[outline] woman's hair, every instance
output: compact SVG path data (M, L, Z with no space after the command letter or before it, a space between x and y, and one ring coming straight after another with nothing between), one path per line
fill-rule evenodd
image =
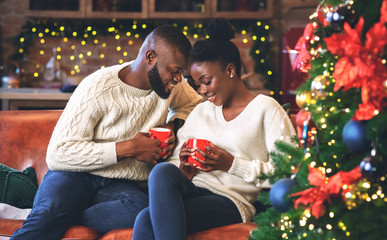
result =
M238 49L234 43L230 41L234 36L234 30L228 22L222 18L218 18L210 21L207 27L207 31L209 38L202 40L197 41L194 45L190 52L190 60L191 64L195 62L216 61L220 61L223 66L227 67L228 64L233 63L235 66L237 76L241 76L241 61L240 54Z

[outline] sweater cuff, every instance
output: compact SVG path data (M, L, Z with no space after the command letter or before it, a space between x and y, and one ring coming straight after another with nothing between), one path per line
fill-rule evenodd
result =
M102 143L103 154L102 155L103 163L105 167L117 164L117 158L116 147L116 143L114 142L110 142L108 143Z
M245 176L249 170L251 162L252 161L248 161L241 159L235 157L232 165L228 172L234 175L242 177L242 178L245 177Z

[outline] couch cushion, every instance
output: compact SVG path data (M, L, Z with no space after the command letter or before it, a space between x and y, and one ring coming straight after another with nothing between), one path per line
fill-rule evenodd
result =
M33 203L34 197L36 193L38 186L37 186L35 170L31 167L29 167L22 172L18 171L0 163L0 202L5 203L20 208L31 208Z
M245 223L233 224L229 225L211 229L189 235L186 240L209 240L207 239L216 240L245 240L250 236L250 232L255 229L257 228L256 224L252 222L247 222L249 223Z
M0 130L1 134L0 149L1 154L0 163L8 166L14 169L21 171L31 166L36 170L38 185L48 170L45 160L47 146L53 130L62 112L61 110L43 110L25 111L19 110L17 111L0 111Z
M86 240L90 240L99 239L100 234L95 230L84 226L81 226L75 225L66 231L65 236L61 239L64 240L77 239Z
M188 235L186 240L209 240L207 239L216 240L246 240L252 230L256 229L257 226L252 222L242 223L229 225L208 230ZM107 233L99 238L98 232L94 230L87 227L79 226L72 226L66 233L63 239L81 239L118 240L128 240L132 239L132 234L133 230L130 228L113 230ZM18 229L22 226L23 220L4 219L0 219L0 236L10 237L16 229Z
M73 226L69 229L68 229L63 238L63 240L78 239L87 240L91 240L98 239L100 235L99 234L98 232L90 228L82 226ZM22 226L23 222L23 220L8 219L0 219L0 236L11 237L14 231L18 229Z
M8 237L12 236L13 232L21 227L24 221L24 220L6 219L0 219L0 236L3 236Z
M252 222L245 223L233 224L216 228L211 229L196 233L188 235L186 240L246 240L252 230L256 229L258 227ZM128 228L129 229L119 229L111 231L100 238L99 240L125 240L132 239L132 229Z
M126 228L124 229L119 229L113 230L109 232L102 236L99 240L128 240L132 239L133 228Z

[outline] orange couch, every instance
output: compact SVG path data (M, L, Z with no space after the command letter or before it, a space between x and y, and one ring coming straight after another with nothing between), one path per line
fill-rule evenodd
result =
M46 150L54 127L62 112L61 110L30 110L28 111L18 110L16 111L0 111L0 163L21 171L31 166L35 169L37 176L38 183L39 185L48 169L45 160ZM187 240L215 240L219 239L226 240L245 240L256 226L253 222L225 226L196 233L187 236ZM103 235L91 228L80 226L72 226L66 233L63 239L90 239L111 240L115 239L124 240L131 239L132 235L132 229L119 229L111 231ZM16 229L21 227L23 220L5 219L0 219L0 236L10 237Z

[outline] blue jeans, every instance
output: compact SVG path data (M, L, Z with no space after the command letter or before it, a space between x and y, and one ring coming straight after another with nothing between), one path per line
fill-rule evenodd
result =
M87 226L95 229L103 233L107 232L113 229L133 227L135 218L140 211L148 206L148 196L145 190L138 186L138 182L125 180L106 178L86 173L54 171L48 171L43 180L36 194L32 210L21 228L16 231L11 239L46 239L48 240L61 239L68 228L75 224Z
M181 240L185 239L187 234L243 221L237 208L233 202L227 198L213 193L206 189L197 187L173 164L164 162L156 165L151 172L148 180L149 194L149 206L140 212L137 217L135 222L133 234L133 240L146 240L150 239L165 240Z

